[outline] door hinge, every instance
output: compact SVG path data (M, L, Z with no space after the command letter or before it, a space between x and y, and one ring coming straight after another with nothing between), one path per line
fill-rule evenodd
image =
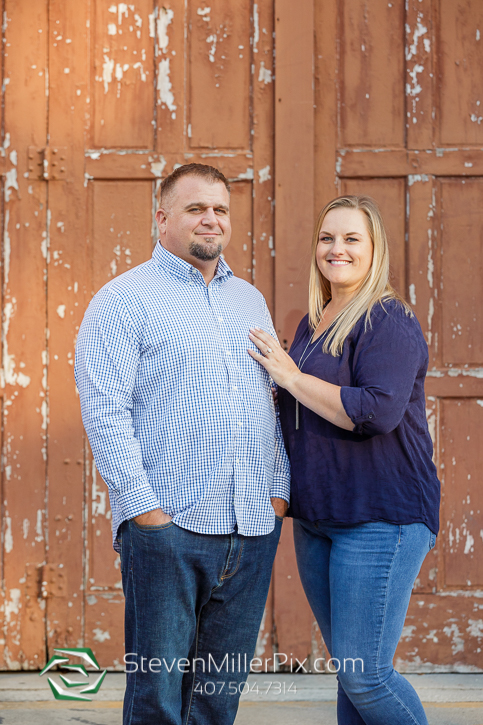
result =
M63 566L58 564L48 564L42 567L41 588L41 594L42 598L55 597L66 597L67 587L66 575Z
M66 179L66 165L67 147L53 147L47 146L41 149L31 146L28 149L28 165L29 179L37 179L48 181Z

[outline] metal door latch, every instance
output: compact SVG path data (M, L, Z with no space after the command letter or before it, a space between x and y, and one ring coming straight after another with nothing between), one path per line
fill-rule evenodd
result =
M28 163L29 179L39 179L47 181L66 179L66 165L67 147L53 147L47 146L41 149L31 146L28 149Z

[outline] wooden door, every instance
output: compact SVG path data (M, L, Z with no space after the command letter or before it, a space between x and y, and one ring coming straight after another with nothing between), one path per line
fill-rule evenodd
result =
M159 180L178 164L194 161L216 165L231 179L234 235L226 256L237 275L256 283L273 307L273 13L271 0L253 3L249 0L197 2L138 0L133 4L106 1L44 0L37 2L5 0L4 127L2 154L4 189L3 304L3 457L4 555L2 561L3 630L1 667L9 669L39 669L55 647L91 646L102 666L123 668L123 603L118 558L112 549L110 512L106 487L97 473L83 432L73 374L75 338L85 309L92 295L110 278L149 258L156 238L153 217ZM271 632L270 612L264 626Z
M315 86L295 86L287 68L277 66L277 120L276 303L278 331L289 341L301 310L306 309L307 253L311 243L308 233L296 248L291 246L296 222L279 203L279 186L289 198L293 177L280 151L296 122L307 131L300 140L306 165L298 177L297 197L307 218L312 220L323 205L339 193L368 193L380 203L390 234L393 283L414 307L430 348L430 364L426 386L428 419L435 446L435 459L442 484L441 530L435 550L428 556L416 583L396 663L402 671L470 672L483 670L483 497L479 475L483 462L480 440L483 427L483 333L481 320L483 245L483 4L478 0L325 0L301 11L280 0L275 14L283 31L277 35L277 56L296 58L309 76L313 53ZM275 606L279 651L294 653L301 658L325 654L308 606L299 595L300 587L288 541L276 565ZM316 39L310 50L290 48L292 36Z

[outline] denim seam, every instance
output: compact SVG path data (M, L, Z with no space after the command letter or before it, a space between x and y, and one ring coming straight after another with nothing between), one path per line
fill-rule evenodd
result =
M169 528L174 525L174 522L170 521L165 524L161 525L141 525L134 521L133 520L134 525L140 530L163 530Z
M189 725L191 718L191 713L194 696L194 692L196 684L196 661L198 656L199 634L199 629L201 617L202 608L198 616L197 622L195 642L195 664L193 674L193 678L189 704L185 721L185 725Z
M414 717L412 713L393 690L387 685L387 681L383 683L381 683L385 688L386 689L392 694L394 698L401 706L404 709L415 725L420 725L416 719Z
M245 540L242 540L238 557L235 570L230 574L224 575L221 578L222 581L226 580L231 577L235 575L238 570L240 566L241 558L244 547Z
M401 705L413 722L417 725L419 725L411 712L392 689L388 686L387 681L381 683L379 676L380 669L379 666L380 654L386 619L387 607L388 584L392 568L400 548L402 533L403 535L403 526L399 524L399 537L388 571L386 580L385 599L384 609L380 636L376 659L377 667L377 673L380 685L381 685L391 693L396 701Z
M129 537L130 545L131 561L127 571L126 576L131 579L132 591L132 596L134 612L134 624L136 648L137 650L139 639L138 640L137 621L137 613L135 592L134 581L133 560L134 559L133 552L132 534L128 521ZM128 717L128 725L132 722L133 708L137 685L137 680L136 673L133 673L134 677L134 683L130 706L130 711Z
M379 674L380 654L385 626L387 610L388 586L391 570L400 546L402 531L402 526L399 524L399 535L397 544L391 561L388 570L386 580L384 596L384 608L382 616L382 621L380 634L376 657L376 664L379 682L379 684L383 684L379 678Z

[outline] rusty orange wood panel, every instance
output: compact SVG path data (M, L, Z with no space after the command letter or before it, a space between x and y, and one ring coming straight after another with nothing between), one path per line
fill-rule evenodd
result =
M4 669L35 669L43 663L45 648L44 626L46 601L41 598L42 568L45 562L47 522L45 518L46 474L47 393L46 272L48 249L47 227L48 219L46 187L35 175L38 158L29 159L28 148L44 145L47 126L47 107L46 88L48 28L46 7L42 3L29 10L14 2L5 2L4 83L4 130L1 152L7 162L3 183L4 197L2 275L2 450L2 609L3 629L0 667Z
M123 604L117 555L112 551L107 490L96 471L82 428L73 377L75 336L88 300L106 281L148 258L155 240L153 217L160 180L177 165L191 161L213 163L233 181L234 237L226 255L236 274L254 283L265 293L283 344L288 345L306 306L309 253L314 216L338 192L369 193L379 201L389 229L394 283L413 305L429 344L428 417L443 485L442 534L419 575L397 658L405 671L482 671L482 502L477 479L482 462L477 441L482 429L483 367L479 310L481 306L482 136L483 11L479 0L428 0L306 3L296 6L286 0L181 1L139 0L130 4L94 0L89 4L45 0L35 3L5 1L3 134L1 156L4 193L2 275L2 480L3 524L1 668L37 669L56 645L91 646L104 666L122 668ZM269 658L275 650L313 661L325 649L298 580L290 528L286 522L257 651Z

